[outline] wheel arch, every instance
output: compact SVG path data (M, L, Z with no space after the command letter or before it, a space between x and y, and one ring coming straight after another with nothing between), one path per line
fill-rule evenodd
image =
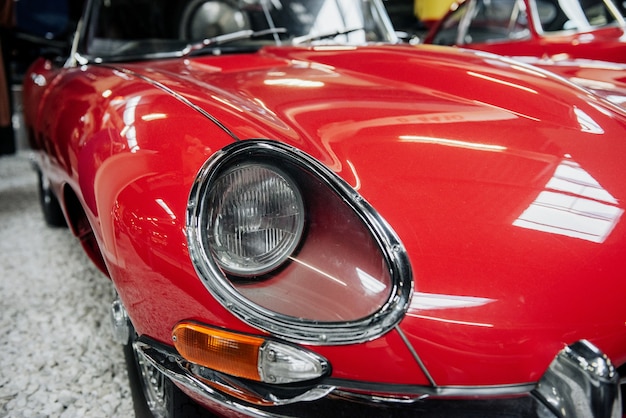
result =
M72 232L79 240L84 250L92 261L105 275L109 276L108 270L105 263L100 247L95 235L94 230L83 206L78 196L69 184L64 184L62 191L62 198L69 227Z

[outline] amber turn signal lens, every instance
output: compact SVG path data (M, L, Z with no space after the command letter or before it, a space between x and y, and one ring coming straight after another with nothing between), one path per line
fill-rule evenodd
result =
M211 328L188 322L177 324L173 331L173 339L175 347L182 356L189 361L197 364L226 374L256 381L261 381L258 366L259 351L265 340L262 338L234 333L215 328Z

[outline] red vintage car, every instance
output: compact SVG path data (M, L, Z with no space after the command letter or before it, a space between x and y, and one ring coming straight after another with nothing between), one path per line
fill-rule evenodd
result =
M564 77L592 93L600 96L626 110L626 36L621 12L623 8L610 1L548 0L497 0L493 1L473 0L463 0L452 4L450 12L432 28L422 41L427 44L454 45L504 55L544 69Z
M613 0L462 0L452 4L450 12L432 28L424 38L424 43L443 45L457 45L508 56L528 56L547 59L589 59L613 62L626 63L626 23L623 16L624 12L623 2L613 2Z
M67 224L118 292L111 309L115 335L126 346L131 374L136 372L145 404L154 416L188 416L201 410L221 416L530 417L621 417L626 358L626 140L626 115L608 102L540 69L482 53L432 46L399 45L380 0L247 0L241 1L89 0L68 56L49 54L31 65L24 82L24 116L37 162L43 212L50 225Z

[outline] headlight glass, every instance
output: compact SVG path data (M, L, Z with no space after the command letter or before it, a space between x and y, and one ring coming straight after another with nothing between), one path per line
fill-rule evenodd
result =
M228 170L213 183L207 195L208 218L207 223L207 236L209 247L218 263L227 273L245 277L262 275L271 271L282 264L291 254L299 243L304 226L304 206L300 192L292 180L279 169L259 164L245 164Z
M250 140L233 144L215 154L200 171L190 194L187 213L187 236L191 258L201 280L214 297L231 312L249 324L293 342L319 344L347 344L373 339L388 331L400 321L406 311L412 290L412 274L404 247L390 227L362 197L328 168L309 156L283 144L269 141Z

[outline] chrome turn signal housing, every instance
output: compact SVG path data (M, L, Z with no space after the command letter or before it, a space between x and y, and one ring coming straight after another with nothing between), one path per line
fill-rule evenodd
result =
M322 357L300 347L261 337L227 331L192 322L182 322L175 326L172 336L175 347L182 357L190 362L224 374L259 382L271 384L287 384L313 380L328 374L330 370L329 363Z

